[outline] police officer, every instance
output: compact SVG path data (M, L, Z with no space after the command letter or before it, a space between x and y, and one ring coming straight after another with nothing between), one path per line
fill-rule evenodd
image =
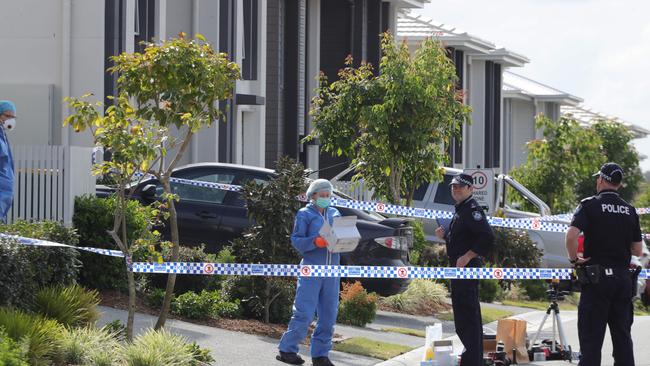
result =
M581 357L579 365L586 366L596 366L601 364L601 350L607 324L609 325L614 351L615 365L634 366L633 346L631 337L633 285L632 277L629 270L631 255L641 256L642 252L642 240L638 216L634 207L619 197L618 190L621 186L624 173L622 168L614 163L605 163L594 176L598 177L596 182L597 194L581 201L575 212L566 236L566 246L570 262L583 268L585 275L578 311L578 327ZM584 233L584 254L579 258L577 253L579 232Z
M481 256L486 256L494 243L494 234L486 219L484 211L472 196L473 192L472 176L466 174L460 174L453 178L451 184L451 193L455 203L455 214L450 225L448 234L441 225L436 230L436 235L446 241L447 253L451 266L458 267L481 267L483 264ZM483 332L479 297L478 280L451 280L451 292L453 312L456 331L465 348L461 358L461 365L466 366L483 366Z

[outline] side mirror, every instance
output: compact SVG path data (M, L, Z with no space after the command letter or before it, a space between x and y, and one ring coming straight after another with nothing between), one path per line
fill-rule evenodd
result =
M148 184L142 189L141 194L141 198L145 201L149 202L153 202L156 198L156 185L152 184Z

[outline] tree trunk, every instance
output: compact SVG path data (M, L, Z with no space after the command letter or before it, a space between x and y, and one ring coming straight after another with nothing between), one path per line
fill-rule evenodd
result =
M172 245L171 261L176 263L179 259L180 250L179 241L179 235L177 219L177 214L174 201L173 199L169 201L169 207L170 219L169 217ZM169 274L166 286L165 294L162 307L156 324L154 328L157 330L164 327L171 304L176 278L176 274ZM160 182L163 184L165 192L172 192L168 178L166 182Z
M128 290L129 295L128 308L128 313L126 329L127 331L127 339L129 342L133 340L134 320L135 313L136 309L136 292L134 274L132 271L127 268Z
M264 303L264 322L268 324L270 321L270 309L271 301L272 301L270 296L271 290L271 286L268 280L269 279L265 279Z

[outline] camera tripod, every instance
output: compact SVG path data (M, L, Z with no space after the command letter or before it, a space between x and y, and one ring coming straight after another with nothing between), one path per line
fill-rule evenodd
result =
M567 291L558 291L559 282L553 282L549 284L549 290L546 291L548 297L551 302L541 323L530 345L529 354L532 350L540 336L542 330L549 316L552 316L553 328L551 350L550 348L551 356L559 357L555 359L565 360L571 362L572 356L571 346L567 344L567 343L560 315L560 311L558 301L564 300L565 295L569 295ZM559 335L561 350L558 348L557 337Z

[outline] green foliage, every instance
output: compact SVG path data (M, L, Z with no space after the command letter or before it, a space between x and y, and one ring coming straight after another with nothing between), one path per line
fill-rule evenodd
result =
M599 169L605 159L601 149L602 141L600 137L591 130L583 128L576 120L566 117L562 117L556 122L541 114L536 120L536 127L543 130L544 139L530 141L527 146L529 151L528 159L523 165L511 171L511 175L550 206L552 212L567 212L572 210L577 204L576 190L579 183L586 177L590 176Z
M614 162L620 165L624 171L624 184L619 190L621 197L628 201L632 201L639 191L640 186L644 179L640 167L639 162L640 158L638 153L632 144L633 136L626 126L616 122L604 120L600 120L590 126L590 129L602 140L602 152L607 162ZM577 188L577 197L580 199L595 194L595 178L588 175L583 177Z
M120 364L123 348L115 334L105 329L100 329L92 327L85 327L81 328L71 328L67 329L62 333L61 342L61 351L65 364L78 365L102 365L111 366Z
M77 277L80 263L78 250L58 247L35 247L18 244L16 240L9 238L0 238L0 291L0 306L14 306L26 308L31 304L34 295L39 288L59 284L67 285L75 282ZM48 221L32 223L24 221L18 221L10 225L0 224L0 232L27 237L47 240L77 246L77 234L73 229L69 229L58 223Z
M101 329L109 333L114 335L114 336L117 340L122 341L126 339L126 328L124 324L122 324L119 320L115 320L105 324Z
M202 348L195 342L191 342L193 343L187 345L188 348L193 355L194 361L189 365L194 366L200 366L209 364L215 361L211 354L210 350Z
M181 294L190 291L198 292L204 289L212 290L220 287L223 276L180 276L176 278L175 294ZM221 258L217 255L205 252L205 247L203 245L196 247L179 247L179 257L178 261L183 262L220 263L222 259L230 260L225 251ZM168 274L150 274L145 278L152 289L160 288L164 289L168 278ZM172 255L171 250L168 246L163 248L160 252L164 261L172 261Z
M535 268L539 267L543 253L530 238L526 231L494 227L493 231L495 235L495 246L486 259L496 267L511 268Z
M446 253L446 248L444 244L431 243L431 244L426 245L419 256L419 260L417 264L421 266L430 267L445 267L449 265L449 261L448 257Z
M0 366L29 366L24 357L18 344L8 337L6 335L4 331L0 328Z
M442 284L435 281L423 279L414 279L403 293L387 297L382 300L383 304L397 311L419 315L430 315L439 312L447 307L446 299L449 295L447 288Z
M233 318L239 317L241 313L239 305L239 300L235 300L231 302L224 300L219 291L208 291L204 290L199 294L192 292L187 292L175 298L172 303L172 313L178 315L194 319L213 318L218 318L222 317Z
M413 229L413 246L409 252L409 262L414 265L420 265L420 261L422 253L429 244L426 240L422 221L414 221L416 220L410 222L410 224Z
M294 278L264 278L256 276L232 276L223 281L223 296L230 301L234 301L239 300L242 311L244 317L265 320L265 302L266 298L264 294L268 287L270 292L275 298L268 307L268 323L286 324L290 319L292 312L293 301L295 297L296 281Z
M33 309L36 312L48 318L53 319L66 326L73 327L79 327L93 325L99 319L100 314L97 308L99 301L99 295L96 290L89 290L77 285L73 285L68 287L60 286L50 287L39 290L35 297Z
M374 293L370 294L363 288L360 282L357 281L353 283L344 283L341 293L341 299L339 307L337 322L345 324L363 327L368 323L373 321L375 317L377 309L377 297Z
M187 366L192 364L195 360L193 349L189 348L184 337L170 333L164 329L159 331L150 330L136 337L133 343L127 346L124 355L126 366Z
M237 260L246 263L299 263L299 258L298 254L291 244L290 238L293 228L295 215L302 205L295 197L304 192L306 188L304 167L290 158L282 156L276 164L277 177L265 184L258 184L253 181L247 182L243 187L242 196L246 201L249 216L256 224L244 233L244 237L234 240L231 249ZM244 298L239 297L242 291L236 290L231 292L244 303L246 298L252 301L246 312L257 313L257 306L261 303L263 310L263 318L265 322L271 321L271 304L279 298L273 288L283 288L288 280L280 278L262 277L254 279L250 282L243 281L246 287L251 286L260 292L244 293Z
M45 319L40 316L26 313L22 311L5 308L0 308L0 326L13 341L18 343L21 348L24 349L25 355L31 365L47 365L61 360L61 336L64 330L60 324L53 320Z
M479 283L479 297L480 301L484 302L491 303L498 299L500 299L503 295L503 291L500 285L499 280L481 280Z
M529 300L536 301L543 300L547 300L546 292L548 287L544 280L527 280L523 281L520 281L519 286L523 289L525 294Z
M353 62L350 56L346 61L346 67L339 71L339 80L329 83L322 74L311 112L314 119L315 130L307 139L318 138L324 151L340 156L344 155L358 165L356 178L363 178L377 194L393 203L399 203L403 197L409 201L415 188L423 183L442 179L440 167L449 159L443 147L448 146L453 137L458 137L462 123L469 119L469 107L462 103L462 96L456 87L457 80L455 68L441 44L430 39L424 41L412 58L405 42L398 45L387 32L381 39L382 56L377 75L373 74L372 66L364 63L358 68L352 67Z
M157 288L153 288L147 292L145 296L145 301L148 306L155 308L160 308L162 305L165 293L164 289Z
M90 196L75 197L75 205L73 219L73 225L78 232L80 245L97 248L116 249L116 245L107 231L112 229L114 224L114 213L116 209L117 201L115 197L101 198ZM82 252L80 257L83 264L79 274L79 282L84 286L100 290L107 289L116 289L125 290L127 281L125 265L123 258L100 256L93 253ZM153 208L140 205L139 201L129 200L126 204L125 214L127 225L127 240L131 242L149 235L149 226Z

